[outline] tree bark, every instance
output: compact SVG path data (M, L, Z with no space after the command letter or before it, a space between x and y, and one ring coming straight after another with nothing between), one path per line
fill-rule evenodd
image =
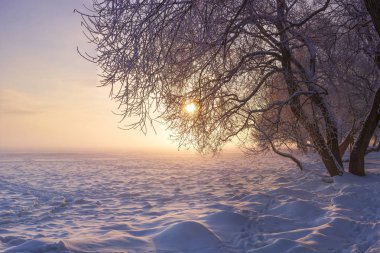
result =
M326 143L326 142L317 124L309 120L302 107L301 101L298 96L294 96L290 104L291 111L304 127L310 136L312 141L328 172L332 177L341 174L342 164L339 152L339 148L337 140ZM282 56L281 63L284 70L284 76L287 86L289 96L292 96L298 92L298 86L293 75L293 72L291 60L291 52L289 48L289 39L284 28L285 12L286 7L285 0L277 0L277 14L278 20L276 25L279 32L280 40L279 45L281 49L281 54ZM325 108L322 100L318 100L319 96L317 96L317 101L313 98L314 103L321 108L322 113L328 113L326 108ZM327 132L328 137L338 136L336 132L334 134L333 128L329 128ZM333 127L329 119L326 123L326 128ZM334 147L334 152L329 148ZM324 115L324 119L326 120L327 115ZM336 153L339 158L336 158Z
M315 99L315 102L318 106L319 107L325 121L326 129L326 143L337 163L343 168L343 163L341 157L340 148L338 140L338 130L336 124L336 123L333 119L330 111L329 111L327 106L323 98L318 94L312 97Z
M340 156L343 157L343 156L350 144L351 143L354 141L354 134L355 130L354 129L354 125L347 135L344 139L340 144L339 146Z
M365 175L364 160L365 155L371 138L377 126L380 119L379 108L380 110L380 86L376 91L371 108L360 131L359 135L355 143L352 151L350 157L349 168L349 172L356 175L363 176ZM368 12L370 15L375 28L380 37L380 0L364 0L364 2ZM377 48L374 60L380 71L380 43Z
M372 21L373 24L380 38L380 1L378 0L364 0L365 5L367 10L371 17ZM377 49L375 55L375 62L379 69L380 69L380 42L377 46Z
M291 159L300 169L302 172L304 169L304 168L301 162L297 158L292 155L288 153L283 152L277 149L273 143L273 142L268 139L268 140L273 151L275 153L278 155Z
M380 1L378 0L364 0L364 2L368 12L370 15L372 19L372 21L377 32L380 36Z
M380 119L379 108L380 110L380 86L376 91L375 95L370 112L368 114L360 131L359 135L354 144L350 157L349 168L349 172L356 175L361 176L365 176L364 162L364 158L372 136L377 126Z

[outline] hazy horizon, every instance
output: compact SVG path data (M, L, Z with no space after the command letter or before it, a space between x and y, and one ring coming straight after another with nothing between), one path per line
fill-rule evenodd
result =
M175 142L172 147L165 146L163 147L156 147L148 146L136 147L106 148L108 147L102 148L69 148L50 147L40 148L6 148L0 147L0 154L124 154L128 153L145 154L143 153L152 154L187 154L205 156L213 156L212 151L205 154L202 154L193 148L178 147ZM219 152L215 155L223 154L238 153L243 153L244 151L240 148L233 144L229 144Z

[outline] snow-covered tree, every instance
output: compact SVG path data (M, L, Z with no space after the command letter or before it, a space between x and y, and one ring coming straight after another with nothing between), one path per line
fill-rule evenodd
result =
M288 155L277 149L283 144L313 149L318 153L331 177L340 174L343 168L339 146L339 134L338 123L329 101L328 92L321 77L322 72L318 58L318 37L315 32L321 16L330 6L330 0L320 1L296 0L242 0L238 1L156 0L109 0L101 1L93 0L93 5L87 13L81 13L89 41L97 45L97 56L84 56L98 64L102 71L102 84L111 87L111 96L118 101L125 117L133 116L139 119L129 126L147 131L147 125L158 119L164 120L175 132L179 145L192 145L202 152L220 150L225 143L236 137L269 147L279 154Z

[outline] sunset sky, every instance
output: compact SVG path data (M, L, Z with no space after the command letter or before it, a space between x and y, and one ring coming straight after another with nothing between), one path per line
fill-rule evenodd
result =
M82 3L90 4L90 0L0 0L0 148L1 152L80 151L96 151L142 149L156 149L177 150L177 145L168 140L170 134L163 126L159 127L157 135L151 130L146 137L138 131L125 131L120 129L125 123L119 123L120 117L111 112L117 112L117 105L108 98L109 88L97 87L99 83L96 66L80 57L76 51L77 45L83 51L94 52L82 34L81 20L78 14L73 13L74 8L83 10Z

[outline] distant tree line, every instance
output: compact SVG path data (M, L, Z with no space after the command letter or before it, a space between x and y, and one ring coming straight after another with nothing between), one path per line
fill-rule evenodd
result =
M343 154L349 152L349 172L361 176L365 175L364 160L367 153L380 150L378 127L380 118L380 1L376 0L226 0L109 0L101 1L93 0L92 6L81 14L85 33L90 42L96 44L97 52L95 56L83 55L89 60L97 64L101 69L102 85L110 87L112 99L118 100L123 117L138 118L129 127L138 128L145 132L148 126L158 120L163 120L174 132L179 145L192 145L202 152L219 152L224 144L236 137L250 152L264 152L269 150L293 160L302 169L302 164L295 156L293 150L318 153L330 176L340 175L344 171L342 158ZM197 112L190 116L182 109L189 102L196 104Z

